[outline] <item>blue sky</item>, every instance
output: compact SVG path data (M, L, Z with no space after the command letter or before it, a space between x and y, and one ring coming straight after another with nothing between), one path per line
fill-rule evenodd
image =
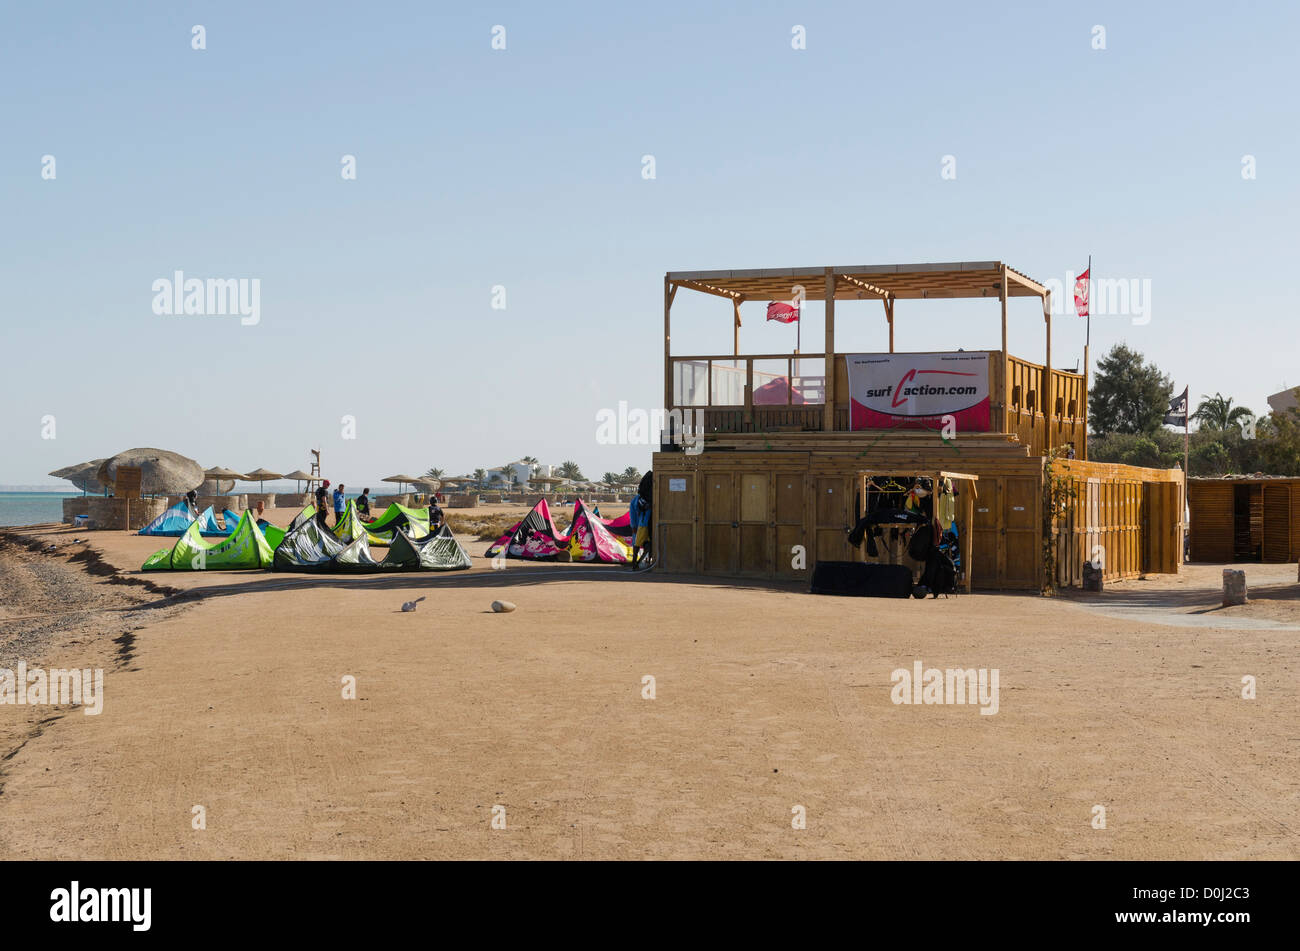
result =
M1151 322L1094 318L1093 359L1124 340L1198 395L1220 391L1262 412L1267 394L1300 382L1292 276L1300 195L1294 44L1300 17L1294 5L1019 4L694 3L618 4L246 3L8 4L0 15L0 259L4 335L0 483L43 483L50 468L140 445L162 446L232 469L307 467L309 447L323 448L327 475L351 484L436 465L455 473L532 453L548 463L575 458L588 474L649 464L650 447L597 446L595 415L600 408L662 402L662 275L668 270L1002 259L1039 280L1062 279L1094 255L1096 275L1151 281ZM997 301L899 302L899 350L998 347ZM261 318L155 316L151 283L180 270L192 277L259 278ZM685 293L674 308L674 350L727 353L732 343L728 303ZM840 350L885 348L879 304L839 311ZM794 329L764 322L759 302L746 305L741 347L756 352L789 350ZM1034 301L1012 302L1011 352L1042 360L1043 326ZM1070 367L1082 355L1083 323L1070 314L1054 319L1053 363ZM341 178L342 155L356 156L357 179ZM192 25L204 25L207 49L191 49ZM956 179L940 177L942 156L956 157ZM506 27L506 50L490 48L495 24ZM814 307L803 333L816 342L821 326ZM807 49L791 49L793 26L806 28ZM1106 27L1106 50L1092 49L1093 25ZM493 285L506 287L506 309L491 308ZM42 179L42 156L55 156L57 178ZM1257 178L1242 179L1242 156L1255 156ZM356 417L356 439L342 439L342 416ZM644 154L655 156L656 179L641 177ZM56 439L42 439L44 416L56 417Z

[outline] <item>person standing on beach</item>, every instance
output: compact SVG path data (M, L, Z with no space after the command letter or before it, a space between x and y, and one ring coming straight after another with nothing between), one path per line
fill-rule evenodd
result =
M436 532L441 526L444 520L444 515L443 511L438 504L436 498L431 496L428 507L429 523L429 527L430 533Z
M329 508L327 490L330 482L326 479L315 491L315 518L319 525L323 529L328 528L328 514Z
M335 528L339 525L343 517L345 509L345 486L342 483L334 492L332 497L335 516Z
M185 498L192 519L197 519L199 513L197 505L197 491L192 489L186 493Z
M647 567L650 563L650 552L653 482L652 472L648 470L643 477L629 507L630 524L634 532L633 554L629 569L637 571L642 552L645 553Z
M355 506L359 514L364 518L368 518L370 514L369 495L369 488L365 487L361 495L355 500Z

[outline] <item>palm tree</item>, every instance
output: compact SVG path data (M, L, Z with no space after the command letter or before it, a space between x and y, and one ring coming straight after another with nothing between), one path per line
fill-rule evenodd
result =
M475 479L477 486L481 489L483 486L484 481L486 477L486 470L482 468L478 468L473 471L473 478Z
M1241 406L1232 407L1232 398L1223 396L1217 391L1213 398L1204 395L1192 417L1206 429L1223 430L1239 424L1239 420L1252 417L1253 413L1247 407Z
M441 480L444 476L445 470L441 468L428 468L424 474L425 479L426 478Z
M634 466L629 466L623 472L621 478L622 484L629 485L639 483L642 477L640 471Z
M612 486L617 485L621 483L621 477L619 474L608 471L603 474L601 481Z
M584 481L584 477L578 464L574 461L570 460L566 460L557 468L557 474L561 477L573 481Z
M529 455L521 457L519 461L526 464L532 465L536 465L540 462L536 457Z

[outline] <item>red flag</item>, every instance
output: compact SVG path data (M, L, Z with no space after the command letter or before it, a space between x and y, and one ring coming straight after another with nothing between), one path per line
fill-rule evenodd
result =
M1074 303L1077 316L1089 316L1089 289L1090 267L1077 277L1074 289Z
M768 305L766 319L770 321L774 320L788 324L799 320L800 314L799 307L780 302L773 302Z

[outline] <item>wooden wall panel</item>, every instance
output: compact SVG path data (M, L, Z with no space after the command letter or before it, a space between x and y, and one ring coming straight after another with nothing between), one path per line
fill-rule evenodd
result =
M1233 517L1233 483L1207 484L1189 480L1188 492L1190 511L1190 528L1191 560L1196 562L1229 563L1233 561L1234 522Z
M1286 484L1272 485L1264 484L1262 488L1261 510L1262 514L1262 558L1263 562L1283 563L1295 560L1291 546L1292 522L1292 488Z

